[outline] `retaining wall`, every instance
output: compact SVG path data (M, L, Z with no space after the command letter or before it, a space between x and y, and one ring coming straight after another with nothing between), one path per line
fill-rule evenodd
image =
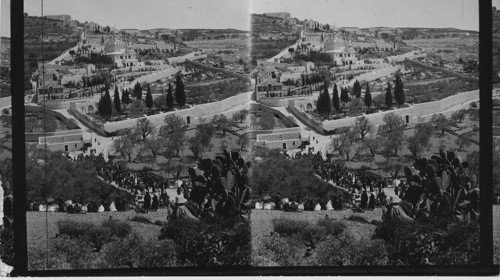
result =
M238 79L244 82L248 83L250 82L250 78L246 76L229 71L222 68L217 68L209 66L196 62L188 60L186 60L185 63L186 65L190 65L209 71L217 73L217 72L221 72L227 75Z
M196 125L200 123L201 119L209 118L216 114L223 114L229 117L231 117L236 111L225 112L235 107L243 105L249 101L251 96L252 92L245 92L218 102L196 105L191 108L170 112L147 116L145 117L148 119L156 126L160 126L164 124L164 120L166 115L175 114L181 116L185 122L191 125ZM118 131L129 128L133 128L136 124L138 118L114 122L108 122L103 125L104 131L108 134L116 134Z
M436 101L417 104L412 105L411 107L398 109L366 115L365 116L375 125L381 124L384 115L391 112L401 116L405 119L409 115L409 123L414 124L418 122L418 118L421 117L425 120L430 120L433 114L442 112L446 117L450 117L454 111L452 107L463 105L465 105L473 101L477 101L479 98L479 90L461 93ZM342 119L323 122L323 128L326 130L333 130L339 128L350 126L355 122L356 116Z
M429 65L416 61L410 60L405 61L405 64L406 63L429 70L437 72L441 72L448 75L453 76L465 81L473 83L479 83L479 79L477 78L469 77L450 70L443 68Z
M88 127L89 127L100 135L103 136L107 136L107 137L115 135L117 133L107 133L104 129L102 125L98 124L85 114L81 112L78 108L82 104L78 102L72 102L68 111L73 116Z
M327 132L321 124L318 124L308 117L305 113L301 112L294 106L294 102L292 101L291 100L287 108L291 113L301 121L313 129L313 130L322 135L326 135L328 133Z

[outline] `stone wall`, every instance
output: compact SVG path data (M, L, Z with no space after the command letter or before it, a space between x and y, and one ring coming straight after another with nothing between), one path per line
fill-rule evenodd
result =
M192 66L199 68L209 71L217 73L217 72L221 72L231 77L237 78L238 79L244 82L249 83L250 81L249 77L239 74L220 68L213 67L199 63L194 61L186 60L184 64Z
M443 68L429 65L416 61L410 60L408 60L404 62L411 65L419 67L433 71L437 72L441 72L448 75L456 77L467 82L475 83L479 83L479 79L477 78L469 77L453 71Z
M108 133L104 130L103 125L98 124L85 114L80 111L80 107L88 104L84 102L72 102L68 111L73 116L88 127L89 127L100 135L103 136L112 136L116 134L110 133Z
M306 102L313 103L314 106L314 102L310 100L312 100L312 95L300 95L296 96L292 96L274 97L262 97L258 99L258 102L270 107L285 107L289 105L290 100L294 100L297 102L303 101Z
M203 54L195 55L195 53L190 53L183 56L167 58L168 63L171 65L174 63L183 63L187 61L188 60L195 60L205 58L207 58L207 54Z
M386 59L390 62L402 62L406 60L406 59L410 60L415 59L426 57L427 57L427 53L418 54L414 52L410 52L400 55L387 57L389 58Z
M164 120L166 115L175 114L181 116L185 122L191 125L198 125L202 119L208 119L217 114L223 114L229 117L231 117L237 110L225 112L237 106L241 106L248 102L252 93L253 92L246 92L220 101L211 103L196 105L191 108L170 112L153 115L145 117L148 119L156 126L160 126L164 124ZM112 122L106 122L103 126L104 131L108 134L115 134L122 129L132 128L136 125L137 119L129 119L127 120Z
M250 112L255 111L264 111L269 112L277 116L287 128L298 127L298 124L291 120L280 111L272 108L267 107L257 103L251 103L249 107Z
M76 102L91 102L95 104L93 108L97 109L96 102L95 103L94 98L93 96L91 97L83 98L67 99L63 99L47 100L43 101L43 99L38 99L38 104L43 105L50 109L56 110L65 109L69 109L71 105L71 103ZM96 93L95 95L100 95Z
M291 113L301 121L306 124L310 127L316 132L322 135L328 134L327 133L327 132L322 125L315 122L304 113L300 111L294 106L294 102L290 100L290 103L287 108Z
M366 115L366 116L373 124L378 125L383 123L382 119L384 115L391 112L401 116L406 120L407 115L410 124L414 124L418 122L418 118L421 117L426 120L430 120L433 114L441 112L447 117L450 117L454 111L453 107L458 106L467 106L467 104L473 101L477 101L479 98L479 90L474 91L459 93L455 95L436 101L417 104L412 105L411 107L398 109ZM322 123L325 130L334 130L339 128L351 126L355 121L356 117L350 117L337 120L326 121Z

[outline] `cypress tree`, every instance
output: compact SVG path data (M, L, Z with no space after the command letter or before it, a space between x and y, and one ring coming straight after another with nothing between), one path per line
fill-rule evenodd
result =
M368 82L366 85L366 89L364 99L365 104L368 108L371 107L372 102L372 98Z
M324 94L325 93L321 92L320 93L317 100L316 105L317 112L322 115L324 112Z
M398 71L396 74L394 93L394 98L396 102L399 106L403 105L405 102L404 88L402 80L400 75Z
M134 87L134 95L136 98L137 99L142 99L142 88L139 82L137 82Z
M358 98L362 97L361 96L361 85L359 81L357 79L354 83L353 88L353 95L357 97Z
M145 103L147 108L151 109L153 105L153 98L151 93L150 86L148 85L146 98Z
M183 81L182 80L181 73L178 73L176 77L176 81L175 96L176 101L179 108L182 108L186 103L186 99Z
M332 102L333 106L337 112L338 111L340 110L340 104L339 100L338 91L336 84L334 82L333 93Z
M116 85L115 84L114 99L114 106L117 113L120 113L121 111L121 101L120 101L118 89Z
M98 103L98 114L104 117L106 115L105 102L105 98L104 94L101 94L101 96Z
M328 89L328 84L325 80L324 85L324 103L324 108L323 108L325 117L327 119L331 112L331 103L329 94Z
M131 103L130 102L130 98L129 95L128 90L124 89L122 91L122 97L121 99L122 103L127 104Z
M170 83L168 85L168 89L166 99L166 104L169 110L171 110L174 106L174 99L172 93L172 87Z
M109 91L109 89L107 89L105 93L105 108L106 114L108 117L112 115L113 109L113 105Z
M387 84L387 89L385 97L385 102L387 107L390 108L392 107L393 99L391 91L391 85L389 81Z

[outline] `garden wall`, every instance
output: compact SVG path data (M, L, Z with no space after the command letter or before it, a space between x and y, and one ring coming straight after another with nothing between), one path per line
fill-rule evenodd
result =
M81 112L78 108L78 106L84 105L88 105L88 103L86 102L72 102L68 111L73 116L88 127L89 127L100 135L103 136L113 136L114 134L107 133L104 129L102 125L98 124L85 114Z
M410 60L408 60L404 62L418 67L437 72L441 72L448 75L456 77L467 82L475 83L479 83L479 79L477 78L469 77L447 69L439 67L437 67L429 65L416 61Z
M415 104L410 107L366 115L369 120L376 125L383 123L382 119L384 115L391 112L399 115L404 118L409 117L409 122L414 124L418 122L418 117L422 117L429 121L433 114L438 113L442 113L448 117L455 111L452 107L463 105L465 106L468 103L479 99L479 90L472 91L460 93L437 101ZM333 130L339 128L351 126L355 122L356 116L342 119L323 122L323 128L327 130ZM441 112L446 110L446 112Z
M250 80L247 76L242 75L226 70L222 68L217 68L209 66L196 62L188 60L184 62L186 63L184 64L189 65L209 71L217 73L217 72L221 72L227 75L238 79L242 81L247 83L251 81Z
M168 63L171 65L174 63L182 63L187 61L185 60L194 60L198 59L207 58L207 54L194 55L196 54L194 53L190 53L183 56L167 58Z
M306 124L319 134L323 135L327 134L327 132L322 125L315 122L311 119L304 113L299 111L294 105L294 101L292 100L291 100L287 108L291 113L301 121Z
M404 54L395 56L391 56L387 58L389 62L401 62L406 60L406 59L410 60L420 58L427 57L427 53L417 54L414 53L416 52L411 52Z
M272 108L267 107L257 103L252 103L249 108L250 112L255 111L266 111L278 116L278 117L287 128L298 127L300 127L295 122L291 120L280 111Z
M289 105L290 100L297 100L295 101L301 100L307 98L309 103L313 102L308 100L313 96L309 95L299 95L301 96L279 97L262 97L258 99L258 102L271 107L285 107Z
M71 103L75 102L90 101L94 101L94 97L90 97L84 98L66 99L62 99L48 100L43 101L43 99L38 99L38 104L43 105L50 109L57 110L65 109L69 109L71 105ZM100 94L96 94L94 95L100 96Z
M245 92L218 102L196 105L191 108L170 112L148 116L144 116L148 119L156 126L160 126L164 124L164 120L166 115L175 114L181 116L185 122L191 125L196 125L200 123L200 118L209 118L216 114L223 114L229 117L233 115L237 110L225 112L235 107L243 105L249 101L251 96L252 92ZM106 122L103 126L104 131L108 134L114 134L120 130L132 128L136 125L137 118L135 119L131 119L114 122Z

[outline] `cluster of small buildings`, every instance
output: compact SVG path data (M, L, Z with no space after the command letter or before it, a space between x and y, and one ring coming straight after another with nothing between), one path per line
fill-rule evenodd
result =
M49 93L50 94L63 94L65 89L64 85L71 83L76 86L81 86L84 78L92 76L96 72L96 68L94 64L85 64L69 66L65 66L54 64L45 64L39 63L38 69L39 75L37 86L38 93L43 94Z
M274 24L284 26L292 26L296 25L298 21L296 18L292 18L289 12L276 12L274 13L264 13L263 15L253 14L251 16L251 20L252 24L258 23L265 24Z
M276 94L280 96L284 93L284 83L300 84L305 77L312 74L315 70L315 65L311 62L305 62L292 64L275 62L261 61L257 61L256 84L256 90L257 98L266 97L270 94Z

